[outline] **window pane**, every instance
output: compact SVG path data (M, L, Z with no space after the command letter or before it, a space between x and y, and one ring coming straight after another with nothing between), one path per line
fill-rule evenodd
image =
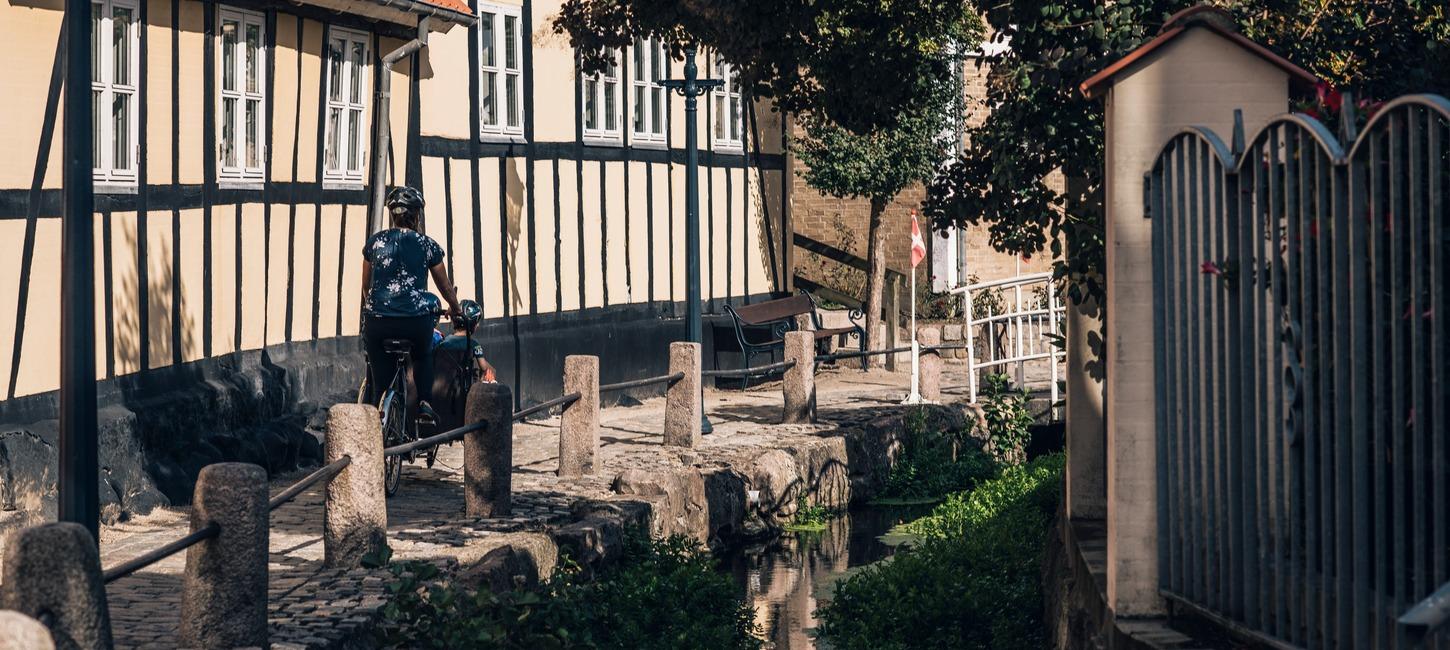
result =
M723 139L726 134L724 126L725 96L720 93L716 93L713 97L713 130L714 136L718 139Z
M353 42L352 47L350 63L348 71L349 83L349 94L350 102L355 105L361 103L362 81L361 76L366 67L366 46L360 42Z
M235 75L236 65L236 49L238 25L236 21L224 20L221 27L221 55L222 61L221 65L222 89L226 91L236 91Z
M337 108L330 108L327 126L327 137L325 151L325 169L335 171L339 169L338 161L341 129L340 121L341 117L341 110Z
M102 82L100 65L102 48L102 22L103 8L101 4L92 4L92 10L91 27L92 31L91 76L93 82Z
M639 81L643 81L648 79L646 65L646 59L645 50L647 46L645 41L637 40L633 52L633 65L632 78Z
M248 24L246 28L246 90L250 93L259 93L259 73L261 45L260 25Z
M731 97L729 104L730 109L729 114L730 140L740 140L741 110L741 101L739 97Z
M262 163L258 136L260 103L258 100L247 100L246 105L246 113L247 167L253 169L261 167Z
M486 71L482 73L481 86L482 96L480 110L481 119L485 125L497 126L500 121L497 114L495 94L497 89L496 83L497 72Z
M586 82L584 90L585 96L585 127L589 129L597 129L599 125L597 105L597 94L599 90L600 82L596 79L591 79Z
M614 131L619 129L617 110L618 100L618 81L606 81L604 93L604 106L605 128L608 131Z
M483 13L479 24L480 28L481 66L496 66L495 41L495 23L496 15L492 13Z
M116 170L131 170L130 158L131 146L129 139L130 111L130 95L122 93L115 93L113 101L113 136L114 140L113 161L112 168Z
M507 119L509 127L516 127L520 125L519 94L519 80L520 78L518 74L507 74L505 78Z
M518 18L514 16L504 16L504 32L505 66L507 69L516 70L519 68L517 45L518 30L517 25Z
M222 110L222 136L221 140L222 156L222 164L227 167L236 167L236 134L235 130L236 116L236 99L224 96Z
M99 169L104 167L102 157L102 124L100 116L102 91L96 90L92 90L92 109L93 167Z
M362 166L360 158L362 148L358 146L359 138L361 111L355 110L348 111L348 171L360 170Z
M632 111L633 119L633 129L637 132L647 132L648 126L646 120L646 88L643 86L634 86L634 95Z
M653 113L652 128L654 133L660 135L664 134L665 114L664 89L656 87L652 89L651 93L653 98Z
M114 83L122 85L131 85L130 69L131 65L130 35L132 27L132 10L128 8L114 7L112 20L113 24L114 74Z
M657 81L665 77L663 73L665 67L662 46L658 45L650 48L651 74L650 80Z
M341 101L342 97L341 82L342 84L341 69L344 52L344 42L339 39L333 39L330 44L328 53L329 71L329 98L334 101Z

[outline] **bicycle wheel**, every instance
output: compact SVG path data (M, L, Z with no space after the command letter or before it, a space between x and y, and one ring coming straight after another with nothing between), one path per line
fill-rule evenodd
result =
M408 442L405 403L401 394L394 390L390 390L384 396L380 404L380 410L385 448ZM400 454L384 457L384 479L386 496L393 496L399 487L404 459Z

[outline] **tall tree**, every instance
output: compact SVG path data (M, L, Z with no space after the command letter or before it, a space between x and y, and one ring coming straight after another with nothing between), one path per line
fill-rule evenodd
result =
M881 318L886 267L883 219L886 207L906 187L931 180L947 157L951 143L951 127L957 105L955 83L939 83L932 93L891 120L893 126L878 128L862 134L855 133L818 112L808 112L801 116L805 136L792 140L792 148L806 167L802 176L812 188L840 198L863 198L870 201L867 256L868 270L863 300L869 349L883 349L885 345L877 330ZM960 35L963 48L976 48L978 31L964 30Z
M970 147L930 189L926 208L936 227L986 225L993 247L1006 252L1032 255L1048 247L1055 258L1055 276L1067 282L1067 293L1075 300L1100 294L1104 247L1102 221L1103 106L1080 95L1077 84L1156 35L1168 16L1197 2L1178 0L997 0L979 3L995 39L1010 41L1010 49L984 62L990 68L985 123L969 131ZM1261 41L1322 78L1371 96L1389 98L1408 92L1446 92L1450 85L1450 20L1444 0L1216 0L1234 15L1246 36ZM1067 178L1066 188L1055 188L1047 179L1058 170Z

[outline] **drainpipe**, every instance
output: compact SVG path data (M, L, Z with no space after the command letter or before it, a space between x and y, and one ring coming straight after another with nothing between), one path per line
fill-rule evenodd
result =
M416 37L382 58L382 72L376 95L377 117L373 146L374 157L370 233L376 232L384 228L384 201L386 188L388 152L390 137L391 72L393 67L398 61L419 51L427 45L429 16L419 17Z

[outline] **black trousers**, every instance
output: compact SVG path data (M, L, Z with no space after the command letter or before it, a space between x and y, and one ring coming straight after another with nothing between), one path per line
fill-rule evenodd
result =
M369 403L376 403L382 393L391 382L396 369L396 359L384 351L383 341L390 339L402 339L411 342L411 362L416 399L427 401L432 400L433 380L433 355L431 350L433 330L437 323L437 317L432 315L409 317L386 317L367 315L364 320L362 333L369 366Z

